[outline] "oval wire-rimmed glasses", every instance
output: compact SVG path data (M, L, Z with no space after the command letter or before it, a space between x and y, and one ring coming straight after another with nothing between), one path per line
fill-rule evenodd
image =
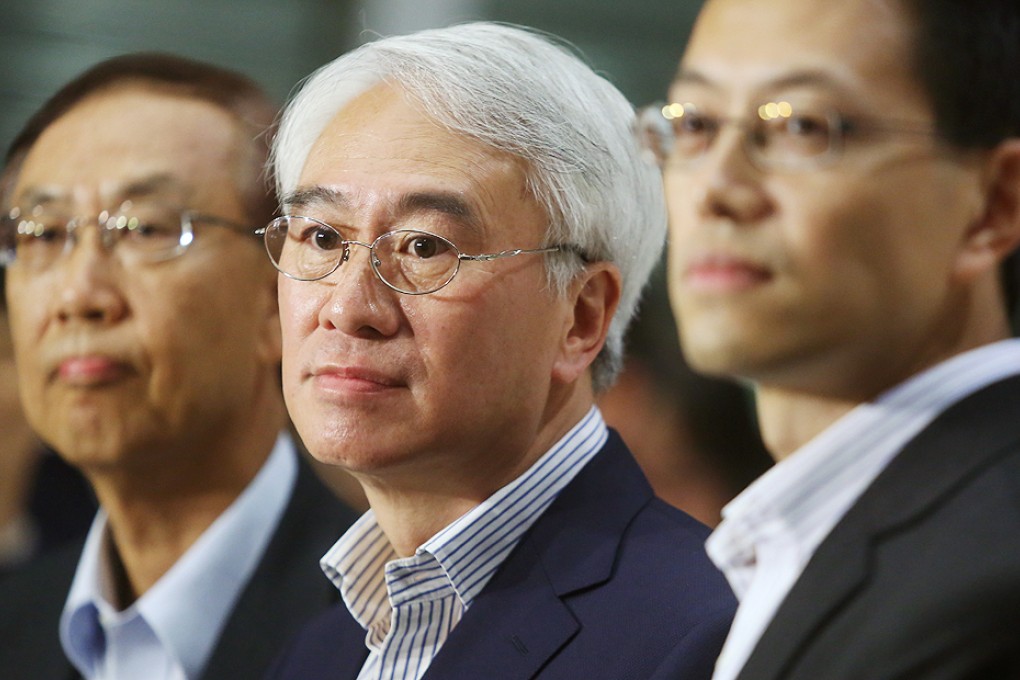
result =
M44 209L21 210L15 207L5 215L0 223L0 265L7 266L19 261L32 270L46 270L71 251L78 238L77 231L88 225L95 225L99 230L100 243L107 252L116 253L128 263L156 263L172 259L183 254L195 239L195 224L200 223L226 227L242 233L253 234L250 228L228 219L195 211L172 208L164 206L136 205L127 202L115 211L104 211L91 218L71 218L57 214L47 214Z
M860 117L848 117L831 108L817 105L793 104L784 100L763 102L746 116L738 118L719 116L694 103L658 103L642 108L637 115L637 135L648 157L663 169L688 169L696 166L707 154L724 126L733 125L739 128L743 148L749 159L760 169L803 170L818 168L832 163L843 154L847 136L854 133L888 133L934 137L937 133L930 124Z
M350 258L351 246L357 245L369 249L371 268L377 278L388 287L402 294L423 295L436 292L449 284L455 278L463 261L489 261L521 255L548 253L564 250L564 245L530 249L509 249L494 253L464 254L449 239L423 230L399 229L383 233L370 243L343 238L337 229L323 221L309 216L287 215L272 220L267 226L256 231L263 236L267 252L275 268L289 278L300 281L316 281L326 278Z

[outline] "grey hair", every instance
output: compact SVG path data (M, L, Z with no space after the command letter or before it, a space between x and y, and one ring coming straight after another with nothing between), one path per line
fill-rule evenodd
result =
M655 166L643 159L634 131L634 106L612 85L552 37L521 27L488 22L476 22L376 40L335 59L312 74L287 106L273 146L274 173L281 196L294 191L311 148L334 116L355 97L382 83L396 85L434 121L452 131L524 160L529 191L545 210L549 220L546 243L569 245L588 261L608 261L620 268L623 284L621 299L604 347L591 366L594 389L603 390L613 383L622 365L624 334L636 311L640 294L662 252L666 233L666 214L661 178ZM546 262L550 286L562 294L584 265L576 254L560 252L549 255Z

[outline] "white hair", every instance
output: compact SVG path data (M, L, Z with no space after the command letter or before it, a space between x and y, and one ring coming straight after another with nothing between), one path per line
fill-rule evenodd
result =
M596 390L610 386L622 365L623 337L636 309L640 294L661 254L666 234L666 213L660 173L643 158L634 131L635 109L615 87L551 37L526 28L488 22L476 22L376 40L337 58L312 74L286 108L273 147L274 172L281 196L294 192L310 150L331 119L350 101L380 83L396 85L434 121L452 131L524 160L529 189L548 214L547 244L567 244L589 261L607 261L619 266L623 281L621 299L604 347L591 368ZM550 283L560 293L584 266L576 254L559 252L546 257Z

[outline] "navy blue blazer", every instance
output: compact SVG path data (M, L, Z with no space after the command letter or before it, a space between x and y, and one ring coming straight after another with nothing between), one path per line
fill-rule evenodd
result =
M666 664L676 678L708 680L732 619L736 603L727 583L705 554L704 541L710 530L692 518L655 497L641 470L618 435L612 430L607 444L571 482L523 538L454 629L426 672L425 680L555 680L639 680ZM306 627L266 677L297 680L355 680L367 657L364 631L341 603Z
M908 443L821 544L770 623L739 676L741 680L1017 680L1020 671L1020 378L1011 378L992 385L957 403Z
M337 590L321 582L318 560L358 516L320 482L308 464L301 459L293 493L265 552L226 621L203 674L201 680L250 680L263 674L286 641L306 621L339 601ZM64 653L59 640L59 621L84 543L83 539L43 557L29 567L0 580L0 676L5 680L70 680L81 678Z

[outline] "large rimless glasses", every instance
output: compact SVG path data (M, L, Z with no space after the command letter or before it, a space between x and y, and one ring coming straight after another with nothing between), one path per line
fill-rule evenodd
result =
M751 161L761 168L793 170L814 168L833 162L843 151L847 136L858 132L889 133L929 136L936 134L931 127L916 123L870 119L849 118L830 108L806 105L794 105L785 101L773 101L761 104L745 118L731 118L715 115L707 109L692 103L660 103L642 109L638 115L638 133L646 153L664 169L693 167L708 153L723 127L730 124L741 128L743 147Z
M283 216L275 219L257 233L263 234L267 251L275 267L287 277L301 281L317 281L329 276L350 258L351 245L363 246L370 251L370 266L379 280L393 290L410 295L421 295L436 292L450 283L458 272L463 261L488 261L528 254L550 253L562 250L561 246L532 249L511 249L494 253L471 255L463 253L447 238L421 230L400 229L383 233L371 243L344 239L334 227L315 218L303 216Z
M40 207L24 210L15 208L3 217L0 227L0 264L7 266L15 263L33 270L46 270L72 250L79 237L78 232L87 225L97 225L100 242L107 251L115 254L126 264L161 262L182 255L194 240L196 223L222 226L243 232L252 233L248 228L224 218L157 205L139 205L127 200L115 211L104 211L94 218L70 218L63 214Z

